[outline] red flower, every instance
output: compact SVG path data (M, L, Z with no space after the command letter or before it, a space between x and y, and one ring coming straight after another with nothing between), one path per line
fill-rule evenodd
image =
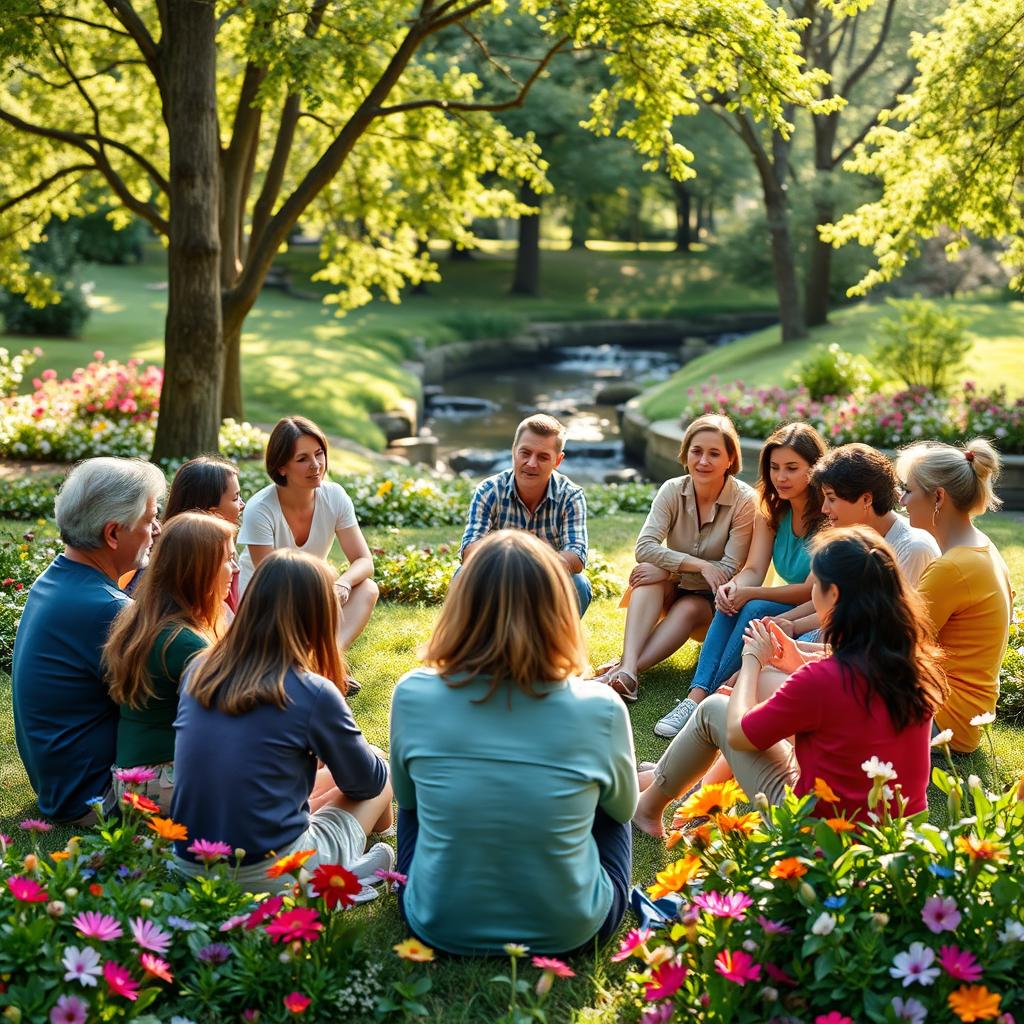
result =
M328 908L333 909L340 903L343 908L354 905L353 897L359 893L362 887L356 875L339 865L321 864L312 875L312 885L317 895L323 898Z
M152 814L159 813L160 809L159 805L147 797L134 791L126 791L122 797L122 801L136 810L145 814Z
M298 907L284 913L265 926L265 930L274 942L310 941L316 939L324 927L319 918L319 912L313 908L303 907Z
M307 1009L311 1002L311 998L300 992L293 992L283 998L284 1007L290 1012L295 1015L301 1014Z
M33 879L17 876L7 878L7 885L15 899L19 901L33 903L46 902L49 898L47 893L38 882Z
M534 956L531 961L533 966L563 978L574 977L576 973L562 961L552 957Z
M103 896L103 886L98 883L91 883L88 888L89 893L95 897Z

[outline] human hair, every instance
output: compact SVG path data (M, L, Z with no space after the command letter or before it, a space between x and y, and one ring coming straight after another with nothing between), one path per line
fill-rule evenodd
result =
M531 697L544 696L534 689L535 684L563 680L584 670L588 659L579 621L578 601L568 573L550 546L523 530L498 530L487 535L449 589L445 604L423 656L425 663L438 669L450 686L457 687L482 678L491 683L485 701L504 683L512 684Z
M218 506L233 477L237 477L238 469L235 464L218 456L203 455L183 463L176 472L168 493L163 518L165 523L175 516L187 511L207 511Z
M821 641L830 647L848 679L850 670L856 670L865 681L865 705L875 696L885 704L897 732L928 719L944 704L949 689L940 662L941 655L923 600L904 579L891 548L870 528L860 525L828 531L814 541L811 568L821 587L838 586L838 600L822 622Z
M685 432L679 449L678 460L683 466L687 466L688 451L696 434L705 431L712 431L721 435L726 452L730 456L731 462L726 476L738 474L742 471L742 460L739 437L734 425L729 417L721 414L706 414L699 417L690 423Z
M513 451L518 446L522 433L529 432L544 437L556 437L557 439L559 453L564 450L566 431L565 426L554 417L544 414L533 414L520 422L516 429L512 445Z
M759 474L757 486L762 511L767 515L773 531L777 531L782 517L791 504L780 496L771 480L771 458L774 451L785 446L791 448L813 468L827 450L827 445L817 430L805 423L796 422L778 427L763 444L759 457ZM823 524L825 518L821 511L822 497L819 487L808 481L808 495L803 520L806 535L811 535Z
M1001 469L999 454L987 439L976 438L959 447L936 441L916 442L902 449L897 459L897 473L901 480L914 482L928 493L933 493L941 487L958 510L972 517L998 509L1002 503L993 490Z
M167 489L166 479L158 467L147 461L137 458L97 457L80 462L72 468L60 488L55 500L55 516L61 540L70 547L85 550L100 549L104 544L103 528L110 522L128 530L136 525L145 513L149 500L162 501Z
M325 474L327 467L328 444L325 434L314 422L302 416L293 416L280 419L274 427L268 440L265 456L266 471L274 483L280 486L287 486L286 478L280 473L280 468L293 457L296 444L300 437L307 436L315 439L323 450L325 458Z
M898 505L898 484L895 471L890 460L875 449L865 444L857 442L843 445L826 452L813 467L810 477L812 483L819 491L828 486L842 501L853 502L867 492L871 495L873 512L880 516L890 512Z
M154 695L148 662L160 633L171 626L171 632L159 652L162 659L183 628L191 628L212 641L219 635L223 619L224 595L217 590L218 579L235 534L234 527L218 517L198 512L184 512L168 522L155 542L150 561L131 602L127 603L114 620L102 654L111 699L119 704L141 709Z
M332 586L337 573L324 561L294 549L275 549L259 564L241 600L234 620L226 635L197 666L189 680L188 692L204 708L215 707L228 715L241 715L265 703L286 708L285 678L290 670L314 672L332 681L344 695L347 691L347 664L337 641L338 603Z

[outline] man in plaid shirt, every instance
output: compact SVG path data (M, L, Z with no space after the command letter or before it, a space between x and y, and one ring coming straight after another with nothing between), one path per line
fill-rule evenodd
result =
M584 571L587 555L586 503L583 489L555 471L564 459L565 427L553 417L539 414L524 419L517 428L512 448L513 468L483 480L474 491L460 552L464 564L471 556L473 548L488 532L501 529L521 529L529 531L552 546L570 574L577 593L581 617L592 599L592 588Z

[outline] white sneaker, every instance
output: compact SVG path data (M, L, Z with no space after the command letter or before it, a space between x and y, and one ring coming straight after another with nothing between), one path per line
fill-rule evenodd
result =
M676 703L674 708L659 720L654 727L655 735L665 738L671 738L675 736L681 731L698 707L697 703L688 697Z
M349 866L349 870L353 872L364 885L378 885L383 880L375 875L375 871L393 871L396 860L395 853L391 846L385 843L376 843L358 859Z

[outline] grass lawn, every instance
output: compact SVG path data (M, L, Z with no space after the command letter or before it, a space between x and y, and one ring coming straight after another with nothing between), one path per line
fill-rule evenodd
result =
M353 703L356 717L370 741L386 747L390 695L397 677L417 664L416 650L428 637L438 611L433 607L381 604L367 630L351 652L352 667L365 688ZM503 989L488 982L499 970L494 962L441 961L432 969L433 989L427 999L431 1019L452 1022L491 1021L504 1012ZM608 963L606 953L576 960L577 979L557 985L549 1007L549 1021L612 1022L619 1019L624 992L624 969ZM652 725L686 689L696 662L698 647L691 643L666 663L644 676L641 699L631 710L638 759L656 759L666 744L652 735ZM0 678L0 831L16 831L16 821L33 812L34 800L15 750L8 678ZM632 564L633 543L644 517L620 514L597 518L591 525L591 543L608 557L624 581ZM583 622L595 665L618 654L624 615L613 598L594 602ZM1007 559L1017 593L1024 591L1024 514L998 513L979 521ZM368 942L391 964L390 946L404 936L393 903L380 901L356 912L368 921ZM997 724L994 733L999 772L1006 781L1024 771L1024 731ZM662 843L634 832L634 880L646 884L669 858ZM403 542L430 544L452 539L450 529L402 530ZM961 769L992 779L992 765L986 751L961 760ZM53 849L64 844L70 832L57 828L47 838ZM372 547L384 539L384 530L367 530Z
M675 417L684 401L686 388L703 383L710 375L716 375L725 383L741 378L748 386L771 385L788 385L790 375L815 345L837 343L848 352L868 354L879 321L891 315L891 310L884 304L864 303L834 312L830 324L812 331L808 339L782 345L778 326L766 328L701 357L686 365L668 380L646 393L642 406L643 414L653 420ZM1005 384L1010 397L1024 396L1024 377L1020 372L1024 356L1024 301L988 301L978 296L957 300L936 300L943 306L954 310L966 319L975 343L967 358L963 376L987 388Z

